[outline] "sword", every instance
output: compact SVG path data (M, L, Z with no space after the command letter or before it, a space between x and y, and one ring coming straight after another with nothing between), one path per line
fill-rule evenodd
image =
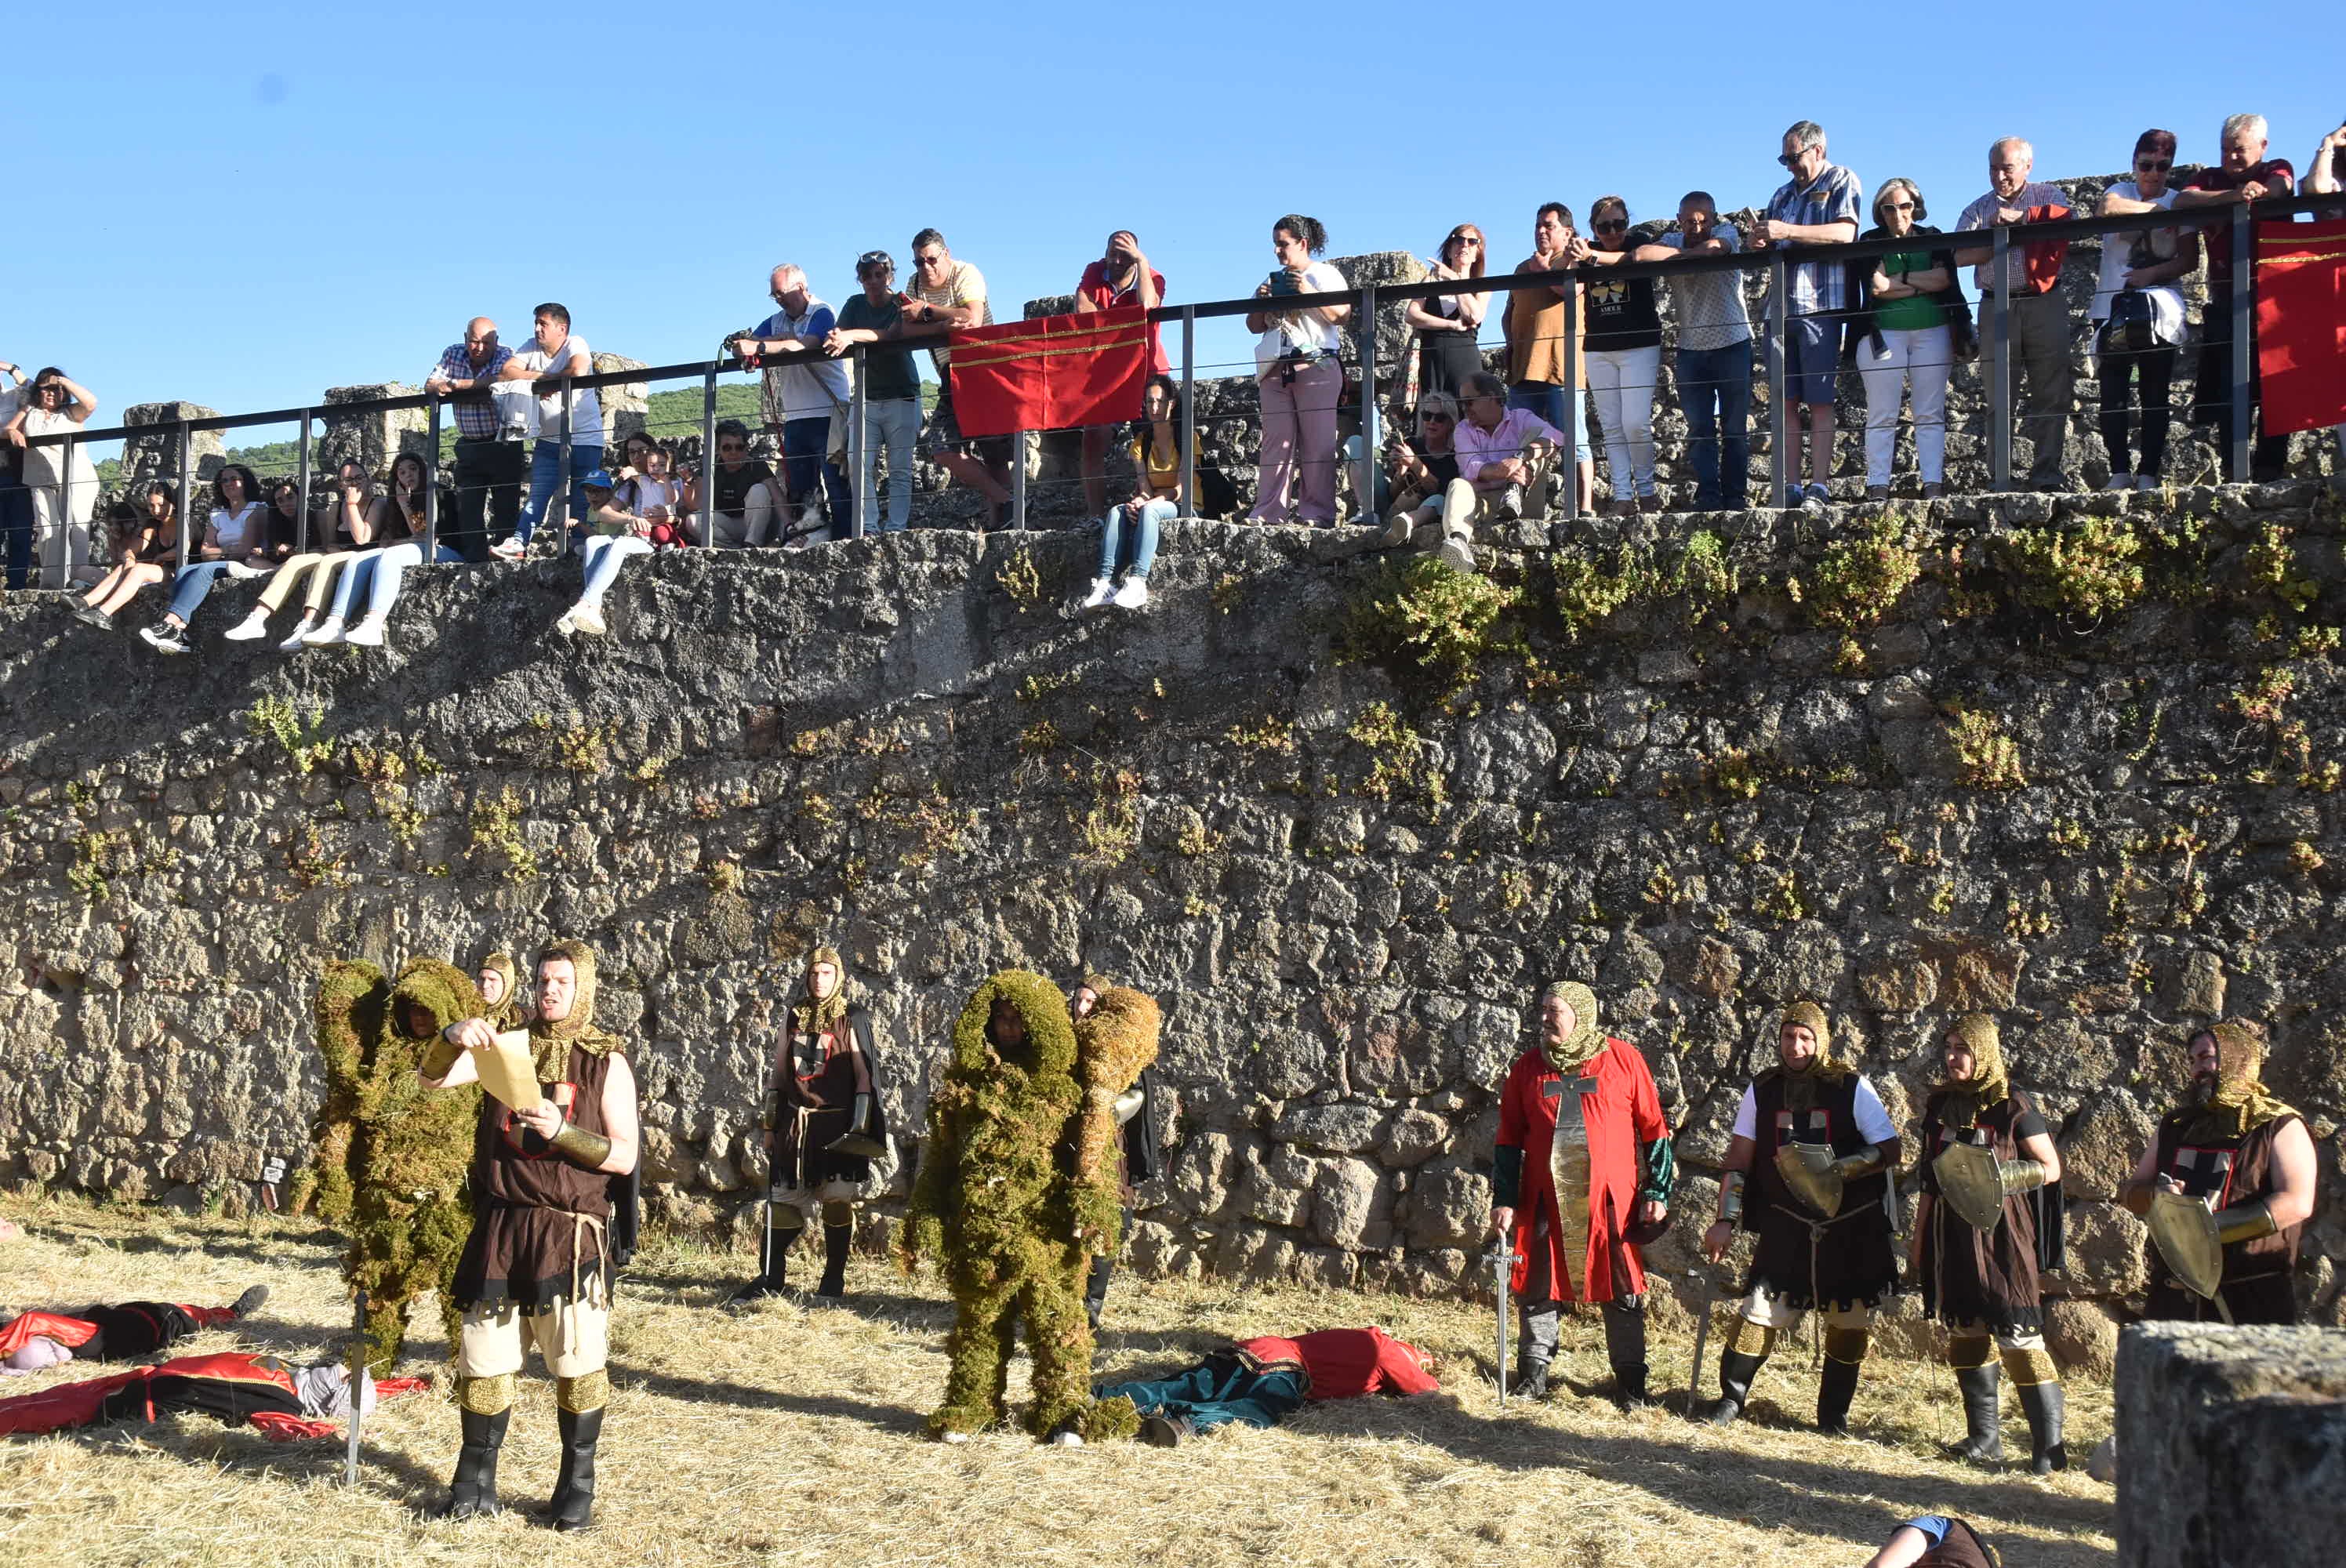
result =
M1512 1269L1515 1258L1510 1236L1502 1232L1490 1252L1495 1280L1498 1405L1503 1411L1506 1407L1508 1390L1508 1343Z
M1695 1416L1704 1353L1718 1297L1719 1275L1716 1270L1707 1273L1699 1267L1689 1270L1689 1277L1705 1284L1702 1306L1689 1372L1685 1410L1690 1420Z
M346 1445L345 1480L347 1488L356 1489L360 1459L363 1384L367 1363L367 1340L366 1334L368 1298L366 1290L362 1287L357 1292L354 1317L354 1336L351 1356L350 1382L351 1408Z

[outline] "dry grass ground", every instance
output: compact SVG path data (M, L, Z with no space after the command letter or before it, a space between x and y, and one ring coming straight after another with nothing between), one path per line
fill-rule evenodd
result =
M1134 1445L1060 1451L1005 1432L952 1449L918 1441L917 1423L942 1390L949 1306L931 1278L906 1283L877 1262L858 1262L846 1307L808 1310L777 1302L739 1320L715 1309L750 1268L747 1260L671 1242L651 1247L622 1288L596 1543L582 1554L514 1515L462 1527L433 1519L458 1442L454 1408L434 1394L393 1401L368 1423L360 1489L343 1490L340 1442L279 1445L200 1420L0 1443L0 1562L30 1564L378 1564L573 1559L614 1564L1285 1563L1372 1568L1471 1563L1707 1565L1860 1563L1902 1518L1923 1511L1960 1512L2001 1539L2014 1567L2078 1568L2112 1560L2113 1493L2075 1471L2045 1481L1957 1467L1934 1455L1961 1420L1943 1369L1878 1359L1854 1412L1864 1439L1825 1441L1800 1427L1814 1390L1804 1350L1783 1352L1762 1376L1753 1420L1719 1433L1674 1413L1691 1345L1690 1324L1657 1324L1654 1376L1674 1408L1625 1420L1597 1396L1606 1366L1595 1316L1568 1324L1562 1369L1582 1393L1498 1413L1490 1380L1490 1315L1455 1303L1119 1280L1099 1363L1103 1376L1137 1375L1188 1359L1233 1334L1379 1322L1443 1356L1446 1392L1417 1400L1367 1400L1311 1408L1280 1431L1223 1434L1169 1452ZM253 1348L311 1359L347 1337L332 1237L304 1222L199 1220L51 1199L8 1206L29 1235L0 1249L0 1308L148 1297L223 1303L257 1280L276 1294L257 1319L197 1340L195 1349ZM557 1461L550 1385L533 1373L516 1411L501 1475L507 1500L543 1501ZM2109 1390L2082 1384L2071 1389L2073 1445L2080 1454L2109 1429ZM427 1310L407 1370L432 1367L445 1352ZM58 1380L52 1373L6 1382L11 1394ZM2007 1408L2008 1441L2025 1445L2017 1408Z

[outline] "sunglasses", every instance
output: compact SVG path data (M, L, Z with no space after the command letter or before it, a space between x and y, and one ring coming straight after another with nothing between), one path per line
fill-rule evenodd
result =
M2137 159L2136 168L2147 172L2166 172L2172 168L2172 160Z
M1595 232L1601 234L1626 232L1629 227L1626 220L1601 220L1594 223L1592 227Z
M1793 168L1799 161L1799 154L1780 155L1777 160L1780 166L1788 169Z
M1454 423L1454 416L1445 412L1428 411L1421 416L1425 423Z
M1911 201L1894 201L1883 204L1888 209L1898 211L1912 211L1915 204Z
M1467 246L1479 246L1483 243L1479 238L1454 233L1448 239L1447 243Z

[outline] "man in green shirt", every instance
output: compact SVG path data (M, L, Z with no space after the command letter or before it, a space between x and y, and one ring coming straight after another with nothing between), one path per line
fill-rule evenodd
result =
M903 298L892 290L894 263L886 251L872 250L860 257L855 267L862 292L843 302L837 314L837 326L826 337L825 351L834 356L849 354L857 344L870 344L862 361L865 407L862 466L855 482L860 533L903 531L908 526L912 496L913 455L921 427L920 379L911 350L890 346L902 336ZM890 477L888 515L884 525L878 523L876 455L884 443Z

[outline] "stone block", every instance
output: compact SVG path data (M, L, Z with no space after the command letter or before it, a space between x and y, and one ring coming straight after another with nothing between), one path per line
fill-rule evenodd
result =
M428 414L423 408L335 413L337 406L420 394L423 387L403 383L382 383L330 388L324 392L320 412L324 430L315 444L314 460L318 472L331 474L344 462L357 462L379 480L386 475L392 458L405 451L427 455Z
M142 432L125 438L121 461L126 485L160 479L176 485L181 467L176 425L180 422L217 416L217 411L188 401L132 404L123 410L120 423L126 427L154 426L152 433ZM191 432L189 473L194 481L208 481L224 461L223 434L218 431Z
M1858 974L1858 990L1869 1006L1882 1012L1902 1013L1916 1012L1933 1006L1941 988L1938 963L1914 950L1902 948L1869 960Z
M2095 1380L2107 1381L2114 1374L2119 1335L2118 1320L2109 1308L2095 1301L2056 1296L2045 1300L2044 1330L2048 1348L2066 1370L2081 1373Z
M2113 1203L2091 1202L2070 1206L2066 1239L2066 1266L2060 1275L2070 1294L2084 1296L2123 1296L2139 1293L2147 1287L2147 1248L2151 1245L2147 1226L2131 1212Z
M2118 1464L2116 1514L2118 1568L2273 1568L2332 1561L2346 1532L2346 1332L2312 1329L2159 1323L2131 1327L2120 1339L2116 1392Z
M2225 1010L2227 982L2223 962L2216 954L2203 951L2186 953L2178 961L2167 965L2160 978L2160 996L2170 1011L2206 1019L2220 1019Z
M2108 1090L2095 1097L2076 1116L2066 1134L2056 1140L2062 1158L2064 1192L2072 1199L2111 1199L2116 1196L2156 1135L2157 1122L2137 1098L2122 1090Z
M1314 1179L1311 1228L1322 1242L1345 1248L1379 1245L1381 1239L1372 1232L1389 1228L1381 1220L1391 1212L1390 1190L1380 1169L1366 1160L1341 1158L1322 1163Z

